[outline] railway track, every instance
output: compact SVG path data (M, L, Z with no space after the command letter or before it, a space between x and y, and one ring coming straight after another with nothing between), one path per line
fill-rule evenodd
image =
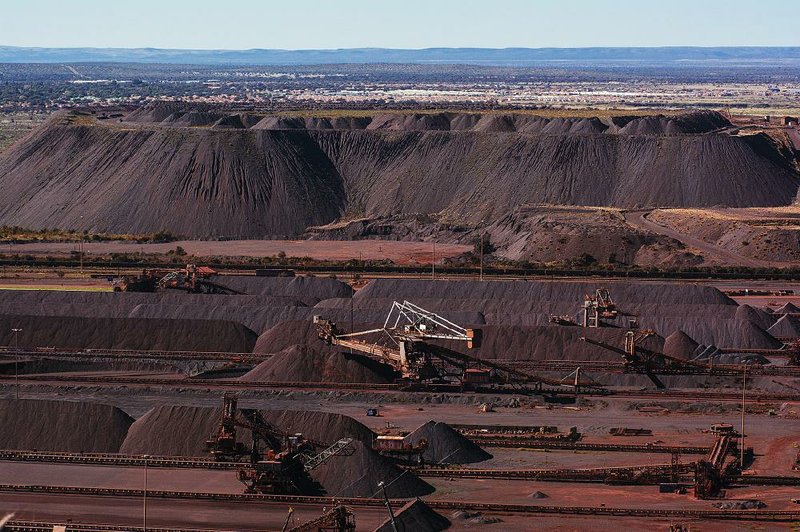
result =
M507 438L478 437L473 435L468 435L467 437L482 447L547 449L571 451L620 452L642 453L693 454L704 455L708 453L710 447L696 446L678 446L639 444L613 444L576 442L552 439L526 438L511 437Z
M249 464L245 462L217 462L212 459L165 456L153 456L88 453L77 453L1 450L0 461L57 463L125 467L141 467L182 468L221 470L233 470ZM522 480L602 481L612 475L619 475L644 470L652 471L666 475L672 472L671 465L660 465L580 469L518 470L476 469L432 467L408 468L418 476L429 477ZM677 473L688 473L692 464L681 464L678 468Z
M134 387L149 386L199 389L211 391L228 389L241 391L273 389L278 390L285 388L330 391L372 391L439 392L462 393L462 388L456 385L420 385L395 383L383 384L361 383L301 382L269 382L198 379L184 377L178 378L81 375L39 375L0 375L0 383L12 384L17 381L45 385L57 385L63 383L74 385L86 384L102 387L130 386ZM489 386L472 390L483 393L504 393L546 395L616 397L647 399L685 399L689 400L706 399L718 401L741 401L741 393L736 391L712 390L673 390L587 389L574 389L570 386L566 386L562 389L543 389L501 388ZM752 392L747 395L750 402L780 401L800 401L800 393Z
M191 361L211 361L259 363L269 359L272 355L267 354L247 353L184 351L123 350L119 349L82 349L78 350L43 348L17 348L6 346L0 346L0 355L14 356L32 358L83 360L101 360L105 359L122 360L151 360L174 361L182 360Z
M98 360L197 361L247 363L257 364L271 358L271 354L184 351L161 351L106 349L92 349L72 350L45 348L27 348L17 349L7 346L0 346L0 355L16 356L30 358L80 360ZM494 361L508 367L522 371L543 372L572 372L579 366L583 371L622 374L646 374L642 370L614 361L580 360L560 360L522 361L499 359ZM741 376L743 369L741 365L719 365L711 368L651 368L652 373L659 375L697 375L720 376ZM748 374L755 375L793 377L800 377L800 366L749 365ZM721 352L757 354L788 357L792 354L784 350L722 348Z
M0 461L50 463L109 466L126 467L143 467L146 463L147 467L223 470L232 470L249 464L247 462L216 461L210 458L194 457L130 455L107 453L79 453L21 450L0 450ZM486 470L455 468L425 467L412 469L421 474L431 476L459 476L465 478L489 477L493 474L503 478L533 478L537 475L558 470ZM635 470L646 466L636 466Z
M686 474L692 471L693 463L683 463L674 467L670 464L608 467L609 468L504 470L498 469L482 469L430 467L410 468L417 476L424 477L457 478L575 482L603 482L616 477L622 478L646 471L652 476L651 483L674 474ZM107 453L75 453L34 451L0 450L0 461L36 462L126 467L140 467L181 468L220 470L234 470L247 465L247 462L218 462L209 458L192 458L169 456L126 455ZM729 478L728 482L734 484L800 486L800 477L785 477L745 475Z
M616 478L622 480L627 478L632 479L640 473L644 473L648 476L642 483L654 484L668 480L671 475L683 475L691 473L694 468L694 463L683 463L673 468L670 464L597 468L575 469L500 470L484 469L430 468L415 469L414 473L420 477L457 478L504 480L548 481L567 482L606 482Z
M594 361L545 361L527 362L497 360L498 363L523 371L544 372L571 372L580 367L582 371L603 373L647 375L643 369L629 366L618 362ZM701 367L663 368L652 367L650 372L657 375L688 376L724 376L741 377L745 366L733 364L723 364L705 368ZM800 366L762 365L753 364L747 366L748 375L765 376L800 377ZM757 352L761 350L730 350L734 353Z
M763 510L694 510L673 508L669 509L610 507L523 505L496 503L488 502L484 503L425 499L426 504L437 510L460 510L496 514L529 514L590 515L610 517L624 517L682 519L780 522L792 522L800 520L800 509L787 511ZM229 502L324 506L328 507L339 504L355 508L382 507L385 503L383 499L251 494L232 494L147 490L147 497L151 499L224 501ZM131 489L89 488L83 487L2 484L0 488L0 493L31 493L40 494L140 498L144 495L143 490ZM408 500L394 499L391 504L398 507Z
M0 450L0 461L52 463L110 466L127 467L142 467L146 464L149 467L202 469L217 470L229 470L236 469L247 464L247 462L219 462L210 458L165 456L126 455L109 453L79 453L15 450Z
M144 527L132 526L122 526L102 524L81 524L72 522L66 523L12 520L3 527L3 532L52 532L59 526L64 527L65 532L118 532L144 531ZM149 532L213 532L213 529L183 528L173 528L155 527L148 525L146 530Z

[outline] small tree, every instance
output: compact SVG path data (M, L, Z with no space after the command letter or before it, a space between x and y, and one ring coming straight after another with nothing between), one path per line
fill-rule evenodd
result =
M477 238L474 245L474 253L479 255L482 251L484 255L492 254L497 248L492 244L490 235L488 233L484 233L484 234ZM481 240L483 243L482 250L481 249Z

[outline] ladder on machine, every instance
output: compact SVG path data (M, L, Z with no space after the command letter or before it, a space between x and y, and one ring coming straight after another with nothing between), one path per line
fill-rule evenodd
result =
M342 438L316 455L305 460L303 466L305 471L309 472L319 466L330 458L339 454L350 448L350 444L353 442L353 438ZM303 460L302 455L301 456L301 460Z

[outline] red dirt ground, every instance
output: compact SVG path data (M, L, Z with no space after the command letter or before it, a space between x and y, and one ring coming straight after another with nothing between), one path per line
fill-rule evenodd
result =
M87 255L118 253L166 253L179 246L185 249L188 254L201 257L222 256L263 257L278 255L282 250L289 257L308 257L320 260L331 260L344 261L352 259L367 260L377 260L388 259L398 264L430 264L433 259L433 244L429 242L382 241L376 240L344 241L274 240L238 240L236 241L178 241L169 243L143 244L124 242L93 242L84 244L84 250ZM5 253L32 254L67 254L73 251L78 251L78 243L29 243L29 244L0 245L0 252ZM436 244L436 262L444 258L457 256L472 249L471 246L452 244Z

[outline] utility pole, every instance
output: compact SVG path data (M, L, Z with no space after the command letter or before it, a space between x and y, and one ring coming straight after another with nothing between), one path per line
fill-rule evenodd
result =
M83 215L80 215L81 225L81 233L79 246L80 264L80 273L82 276L83 272L84 247L83 245L84 239L84 235L82 227L82 223Z
M746 376L747 364L745 364L743 371L742 397L741 418L741 427L740 450L740 468L744 471L745 441L745 418L746 396Z
M353 295L351 295L350 300L350 320L351 328L350 326L351 331L351 335L354 331L354 300ZM348 352L352 355L354 353L353 348L351 345Z
M143 501L143 532L147 532L147 492L148 488L147 481L147 470L149 455L143 455L144 463L144 478Z
M387 495L385 485L383 481L382 481L377 484L382 490L384 501L385 501L385 505L388 511L392 528L394 532L398 532L394 514Z
M436 254L436 250L435 239L433 242L432 263L432 279L435 280L435 274Z
M15 362L15 396L18 401L19 397L19 371L18 373L19 356L18 349L19 351L18 337L18 333L23 330L20 328L13 328L11 329L14 334L14 340Z
M485 231L481 233L480 242L480 267L479 280L483 282L483 265L484 247Z

